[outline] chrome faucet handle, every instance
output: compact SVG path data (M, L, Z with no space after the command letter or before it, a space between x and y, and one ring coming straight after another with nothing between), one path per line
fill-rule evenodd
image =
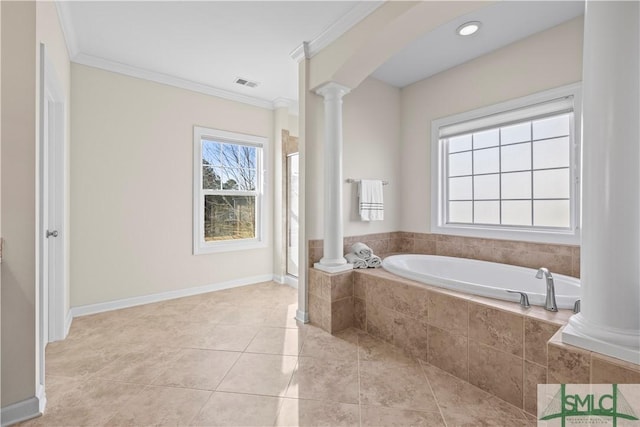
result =
M539 268L536 274L536 278L538 279L542 279L544 276L548 277L552 277L551 273L547 268L543 267Z
M554 312L558 311L557 305L555 297L555 287L553 277L547 268L542 267L538 269L535 277L538 279L543 279L543 276L546 281L546 297L544 309L549 311Z
M527 294L523 292L510 290L506 291L510 293L520 294L520 305L525 308L529 308L530 306L529 299Z

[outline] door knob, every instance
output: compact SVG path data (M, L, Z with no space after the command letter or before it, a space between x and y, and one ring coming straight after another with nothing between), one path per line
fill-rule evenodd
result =
M48 231L47 229L46 236L47 238L52 237L57 237L58 235L58 231L56 230L52 231Z

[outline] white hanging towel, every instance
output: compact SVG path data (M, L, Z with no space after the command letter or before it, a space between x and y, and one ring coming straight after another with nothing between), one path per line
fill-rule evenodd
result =
M363 180L360 181L359 190L359 211L361 220L367 221L384 220L383 188L382 180Z

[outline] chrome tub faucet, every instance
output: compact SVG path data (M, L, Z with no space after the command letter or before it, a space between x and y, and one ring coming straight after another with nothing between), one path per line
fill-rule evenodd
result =
M555 287L552 274L550 273L548 269L543 267L538 269L536 276L537 279L541 279L544 277L546 280L546 294L545 309L549 311L556 312L558 311L555 295Z

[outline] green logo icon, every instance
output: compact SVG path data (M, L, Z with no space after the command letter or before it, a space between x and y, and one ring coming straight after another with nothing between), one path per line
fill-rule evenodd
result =
M565 427L567 418L574 417L578 417L601 418L610 417L614 427L617 426L617 419L638 420L638 419L632 408L618 388L617 384L612 384L612 389L610 394L606 393L583 393L567 394L566 388L566 384L561 384L560 389L554 396L551 401L542 414L540 420L545 421L559 418L561 422L561 426Z

